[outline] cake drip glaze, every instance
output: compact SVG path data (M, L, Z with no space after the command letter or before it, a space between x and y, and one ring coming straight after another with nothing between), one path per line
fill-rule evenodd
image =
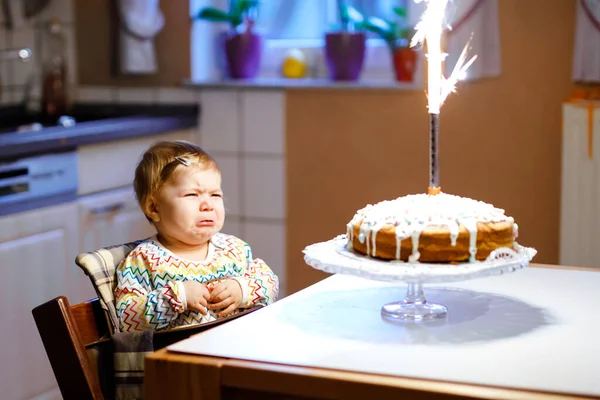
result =
M358 211L347 225L348 247L352 248L353 232L352 226L361 222L358 240L362 243L366 242L367 254L375 256L376 252L376 237L379 230L385 226L391 226L395 228L396 245L396 260L400 259L401 241L408 238L412 238L412 252L409 258L409 262L418 262L420 255L418 250L419 246L419 237L424 230L431 226L447 227L450 232L451 245L455 247L461 224L469 233L469 246L470 262L474 262L477 251L477 222L485 223L506 222L513 223L513 237L518 236L518 227L513 218L506 216L504 210L487 203L472 199L444 193L440 193L436 195L422 194L407 195L393 200L383 201L374 205L370 204Z

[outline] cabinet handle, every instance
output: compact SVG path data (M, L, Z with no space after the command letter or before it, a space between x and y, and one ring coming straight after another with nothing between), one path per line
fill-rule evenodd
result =
M122 203L118 203L110 204L105 206L97 207L90 208L89 210L91 214L98 215L103 214L120 211L121 210L125 207L125 202L120 202Z

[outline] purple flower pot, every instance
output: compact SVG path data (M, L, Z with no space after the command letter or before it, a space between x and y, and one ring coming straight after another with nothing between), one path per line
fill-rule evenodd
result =
M358 79L362 70L364 61L366 37L364 33L356 32L336 32L325 34L325 52L326 60L331 80L343 80L354 81Z
M226 36L224 43L226 60L228 76L233 79L245 79L254 78L259 71L262 51L262 36L251 32L245 32L243 33L233 33Z

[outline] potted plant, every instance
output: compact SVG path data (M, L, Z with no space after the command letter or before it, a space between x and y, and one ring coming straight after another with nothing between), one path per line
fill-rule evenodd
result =
M380 17L369 17L364 21L363 25L365 29L374 33L381 37L386 43L390 51L392 58L396 76L396 80L400 82L413 82L417 59L417 52L409 46L410 38L414 30L406 28L405 22L400 24ZM395 6L393 10L396 15L404 20L407 16L406 9Z
M325 57L331 79L336 80L347 80L354 81L358 79L362 70L364 61L366 36L362 29L364 18L358 10L347 4L345 0L337 0L338 9L340 18L340 29L336 31L326 33L325 38Z
M228 76L234 79L243 79L254 78L259 71L262 52L262 36L253 31L255 18L252 12L258 5L258 0L231 0L229 10L225 11L211 7L202 8L197 15L197 19L213 22L224 22L230 24L231 28L225 35L223 43Z

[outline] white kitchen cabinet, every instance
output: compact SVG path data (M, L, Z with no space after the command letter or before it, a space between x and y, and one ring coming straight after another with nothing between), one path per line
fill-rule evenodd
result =
M79 251L84 252L94 250L99 248L146 238L155 234L155 230L145 217L137 204L132 186L118 189L106 191L93 195L81 197L78 202L80 224L79 229Z
M86 195L129 185L133 183L135 168L142 154L154 143L164 140L181 140L194 141L197 133L195 129L186 129L157 135L142 137L83 146L77 149L78 159L78 195Z
M560 245L559 264L564 265L591 267L600 267L600 246L598 246L598 238L600 234L600 107L600 103L583 101L579 103L564 103L563 108L562 167L562 173L560 231Z
M66 295L73 303L83 300L83 288L89 286L89 280L74 262L77 246L77 206L74 202L0 217L0 267L2 271L2 278L0 282L0 319L2 326L0 337L0 362L3 366L0 376L1 399L28 399L38 396L47 399L60 398L52 371L32 316L31 311L34 307L59 295Z

